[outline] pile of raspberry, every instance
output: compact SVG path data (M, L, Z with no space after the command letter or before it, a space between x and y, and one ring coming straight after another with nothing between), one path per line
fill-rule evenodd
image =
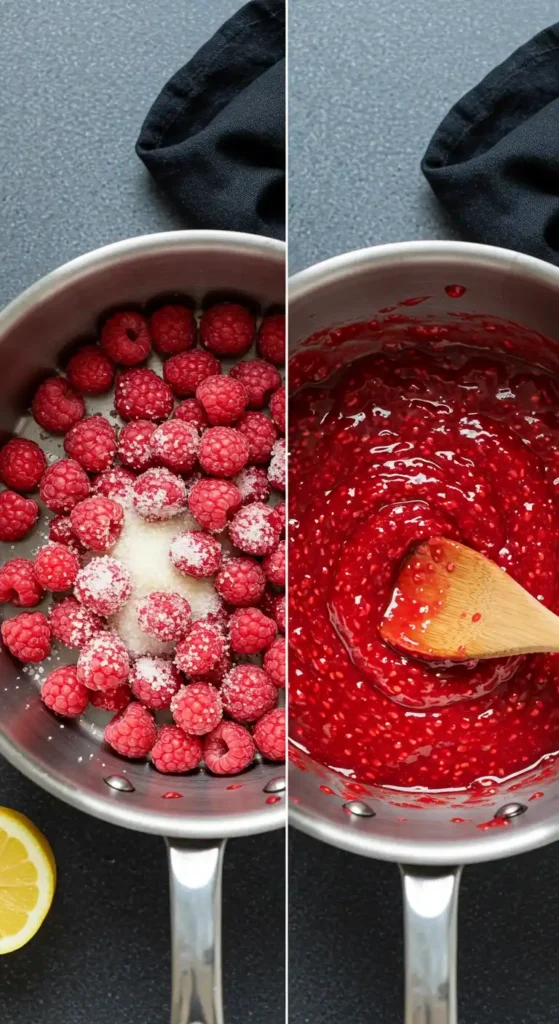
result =
M279 690L285 686L285 431L285 395L279 370L285 359L284 316L266 316L258 326L252 313L239 303L219 303L196 318L185 305L166 305L147 317L133 310L116 313L104 323L98 344L84 345L69 360L65 374L46 379L35 393L31 412L41 430L62 438L66 457L50 463L38 443L14 437L0 451L0 539L13 546L27 536L45 513L31 494L38 491L49 518L49 540L32 559L13 554L0 568L0 602L25 610L1 623L2 642L16 660L35 664L49 659L55 643L77 651L77 664L60 666L45 678L40 692L45 705L61 717L77 718L90 705L111 714L104 740L124 758L147 758L160 773L184 773L202 765L218 776L238 773L249 765L257 752L271 761L285 760L285 711L278 706ZM199 529L180 531L170 545L169 558L178 575L214 582L221 610L194 621L189 603L181 593L152 591L136 602L135 612L140 632L172 647L165 656L133 655L108 621L131 599L131 579L127 567L111 554L128 515L156 524L189 511ZM116 419L86 412L86 399L113 391ZM144 365L155 353L161 358L162 372ZM48 597L54 598L45 611L33 610ZM255 342L258 357L248 356Z

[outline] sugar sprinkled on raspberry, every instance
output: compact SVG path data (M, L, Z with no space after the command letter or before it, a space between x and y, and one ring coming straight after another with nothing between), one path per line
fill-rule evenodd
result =
M125 466L137 471L142 471L154 465L154 455L151 445L151 439L157 426L149 420L139 419L126 424L120 431L118 439L118 454L121 461Z
M156 742L151 751L151 759L154 766L158 771L165 773L183 773L192 770L197 767L202 759L203 753L202 741L197 737L185 733L182 729L175 725L164 725L158 733Z
M274 489L283 492L285 491L286 463L286 452L285 441L283 438L275 442L272 450L270 463L268 469L268 478L271 485Z
M192 622L192 618L190 606L187 600L179 594L158 591L154 591L139 600L137 604L138 622L141 630L148 635L162 642L178 642L189 630Z
M251 763L254 757L255 749L253 740L247 729L235 722L223 721L205 738L203 752L207 768L215 775L232 775L240 773Z
M205 311L201 319L200 330L201 341L205 348L218 355L225 356L242 356L251 348L255 330L254 316L244 307L236 303L220 303Z
M186 686L182 686L171 701L171 711L176 724L189 734L199 736L208 734L215 728L222 718L222 705L219 692L210 683L198 682Z
M232 520L229 527L229 535L231 540L241 551L256 556L263 556L272 552L278 545L280 532L271 507L260 502L254 502L238 510Z
M74 459L62 459L52 464L46 471L41 481L40 488L40 497L50 510L56 513L63 513L68 512L76 505L87 497L90 492L90 482L83 468Z
M33 491L38 485L47 466L47 460L42 450L36 443L23 438L14 438L6 443L0 451L0 479L5 486L14 490L24 492Z
M129 470L122 467L116 467L102 472L94 479L93 486L94 493L110 498L124 505L128 504L132 497L132 489L135 478L135 474ZM129 426L136 426L137 424L129 424ZM154 426L150 423L150 427Z
M242 415L247 407L248 399L247 391L241 381L229 376L216 375L205 379L197 388L196 397L202 405L207 415L210 425L229 425L235 423Z
M184 481L178 476L165 468L153 468L147 470L136 479L133 489L133 502L135 510L141 517L149 522L156 522L172 518L185 510L186 502L186 489Z
M73 390L65 378L58 376L53 376L44 381L36 391L32 404L32 414L37 423L46 430L54 434L63 434L82 418L85 412L83 397Z
M47 658L51 650L51 630L47 619L42 612L26 612L4 621L1 626L2 639L10 652L21 661L37 663Z
M23 558L15 558L6 562L0 569L0 603L10 603L16 607L32 607L38 604L43 598L43 590L36 578L33 564L30 560Z
M260 356L278 366L282 366L285 362L286 355L285 324L285 316L282 314L276 314L264 318L260 327L257 340L257 350Z
M202 479L193 486L188 499L188 506L191 513L201 527L211 532L219 532L226 528L228 521L241 505L242 495L238 488L229 480L218 480Z
M249 465L238 474L234 479L234 483L238 486L241 493L244 506L253 502L266 502L270 494L271 490L266 470L258 466L253 465Z
M249 444L245 436L237 429L225 426L216 426L206 430L201 438L198 455L199 461L203 470L211 476L222 477L232 477L243 469L249 458Z
M285 434L286 420L286 413L285 409L286 401L285 388L281 387L271 396L270 403L270 409L272 417L276 425L282 434Z
M221 373L221 366L218 360L209 352L195 351L178 354L170 357L163 366L163 378L178 397L194 396L198 387L207 377Z
M140 703L152 710L163 710L169 708L173 697L181 685L181 677L179 673L171 662L159 657L141 656L135 662L130 670L129 684L133 694Z
M124 519L124 512L121 504L113 499L97 495L86 499L75 506L70 515L71 526L79 540L85 547L97 552L105 552L114 546L122 530Z
M104 416L98 414L80 420L64 437L64 449L71 458L76 460L88 473L96 473L109 468L113 463L117 448L115 429Z
M285 564L286 548L285 541L280 541L277 549L266 557L261 564L268 581L274 585L280 587L285 587L286 573L286 562Z
M228 603L235 606L246 606L257 604L264 593L266 578L260 565L251 558L231 558L224 562L215 579L215 587L220 596Z
M126 421L137 419L144 419L156 421L162 420L169 416L173 407L173 394L167 383L152 370L145 368L129 370L120 374L117 379L115 390L115 408L118 414Z
M209 425L205 411L201 403L195 398L186 399L175 407L172 415L176 419L191 423L200 431Z
M144 361L147 357L151 349L151 340L147 321L142 315L134 311L124 311L115 314L106 321L101 332L101 346L116 364L128 366L133 366Z
M0 493L0 541L11 542L20 540L27 535L37 521L39 514L39 507L33 499L25 498L14 491L6 490Z
M268 674L262 669L255 665L249 664L239 664L231 669L224 681L221 688L221 693L224 711L237 721L242 722L250 722L255 721L277 704L278 692Z
M268 462L274 445L277 439L277 432L273 423L263 412L255 411L248 411L237 424L238 431L242 433L248 443L250 463L263 464Z
M194 346L196 339L196 325L192 310L185 306L176 304L168 304L155 311L150 318L150 328L154 346L162 354L171 356L186 351Z
M104 616L115 614L127 601L131 592L131 581L130 574L124 565L117 560L109 556L95 558L79 571L75 583L74 592L80 602L95 613Z
M286 755L286 719L285 710L280 707L266 713L256 724L253 731L253 737L258 751L268 760L279 762L285 761Z
M175 662L178 668L188 677L203 676L215 668L224 653L225 645L225 640L221 631L217 626L201 621L196 621L192 626L186 637L177 644L175 652Z
M286 622L285 618L286 610L285 594L275 600L275 616L280 632L285 633Z
M130 663L127 650L121 639L113 633L107 632L101 632L88 641L80 652L77 664L77 672L79 680L91 690L107 691L118 688L126 683L130 670Z
M277 688L285 688L286 668L286 648L284 636L278 636L273 642L265 653L263 661L263 667L270 677Z
M171 544L169 553L172 564L183 574L197 578L204 578L215 574L218 570L221 563L222 551L220 543L209 534L201 531L184 531L174 538Z
M139 703L133 702L113 718L105 728L104 737L106 742L121 755L133 759L137 759L146 757L154 745L157 737L157 728L150 712Z
M92 706L105 711L116 712L122 711L130 702L132 698L132 694L129 686L125 685L105 692L93 690L89 691L89 699Z
M275 621L267 616L257 607L238 608L233 614L229 622L229 629L231 648L237 654L250 655L260 653L268 648L275 639L277 632L277 626Z
M284 501L282 501L277 503L274 507L274 515L280 529L282 537L285 535L286 519L286 506Z
M196 465L199 442L198 431L192 423L185 422L179 419L171 419L157 427L151 438L151 448L158 463L177 473L188 473Z
M49 620L53 637L67 646L80 649L84 647L93 637L105 629L105 625L103 619L92 611L79 603L74 597L70 596L53 604L50 611Z
M45 680L41 688L41 697L46 706L56 713L66 717L75 717L81 714L86 708L89 702L89 694L87 688L78 678L76 666L64 666L50 673Z
M55 592L62 592L71 588L75 581L79 568L79 560L75 553L66 545L57 543L49 543L38 551L35 560L34 569L36 578L40 586L47 590Z
M281 387L281 378L277 369L270 363L261 359L253 359L239 362L230 369L229 375L243 384L247 392L248 408L253 409L262 409L266 403L269 394Z
M115 367L108 355L95 345L86 345L73 355L67 366L67 376L70 383L77 391L87 395L98 395L106 393L111 389L114 378Z

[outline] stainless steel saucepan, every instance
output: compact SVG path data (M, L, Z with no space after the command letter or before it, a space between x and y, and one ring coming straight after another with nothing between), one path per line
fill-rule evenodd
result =
M508 784L492 785L476 797L466 793L426 800L418 793L411 796L356 785L317 764L296 749L289 775L291 824L310 835L352 853L400 863L403 880L405 931L405 1024L456 1024L456 929L459 880L462 865L506 857L533 849L559 838L559 773L550 762ZM292 277L289 288L290 352L295 352L304 341L321 330L372 319L388 307L391 315L405 314L456 324L455 314L468 315L473 329L492 316L525 326L559 344L559 269L532 258L506 250L473 244L448 242L418 242L393 244L352 252L319 264ZM401 306L405 299L423 298L416 308Z
M144 763L126 762L102 744L104 714L91 710L77 722L58 723L39 699L39 674L22 674L5 652L0 652L0 752L25 775L67 803L108 822L165 837L169 856L172 929L172 1024L223 1024L220 948L221 870L224 844L227 838L269 831L284 825L284 766L259 763L236 779L198 774L186 777L161 775ZM0 431L38 438L37 429L26 414L33 385L53 368L62 349L80 337L94 336L100 316L109 309L141 304L156 297L182 293L197 302L229 293L247 297L265 310L285 303L285 253L283 243L250 235L215 231L180 231L134 238L99 249L64 265L27 290L0 314ZM42 437L40 443L59 458L63 453L56 439ZM29 551L37 542L36 537L27 542ZM174 790L181 798L164 798ZM3 558L14 556L5 548Z

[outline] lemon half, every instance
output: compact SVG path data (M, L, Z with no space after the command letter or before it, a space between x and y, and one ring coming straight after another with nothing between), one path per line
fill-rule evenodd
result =
M20 813L0 806L0 954L9 953L22 947L36 934L51 906L56 884L56 866L51 847L46 838L27 817Z

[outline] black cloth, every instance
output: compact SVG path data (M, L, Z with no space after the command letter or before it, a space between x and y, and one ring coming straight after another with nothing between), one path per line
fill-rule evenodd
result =
M466 238L517 250L559 265L559 24L555 24L518 49L451 109L431 139L421 165L424 173L438 199L446 208Z
M164 87L143 124L135 150L161 188L182 209L187 227L237 230L284 238L285 229L285 0L252 0L239 10Z

